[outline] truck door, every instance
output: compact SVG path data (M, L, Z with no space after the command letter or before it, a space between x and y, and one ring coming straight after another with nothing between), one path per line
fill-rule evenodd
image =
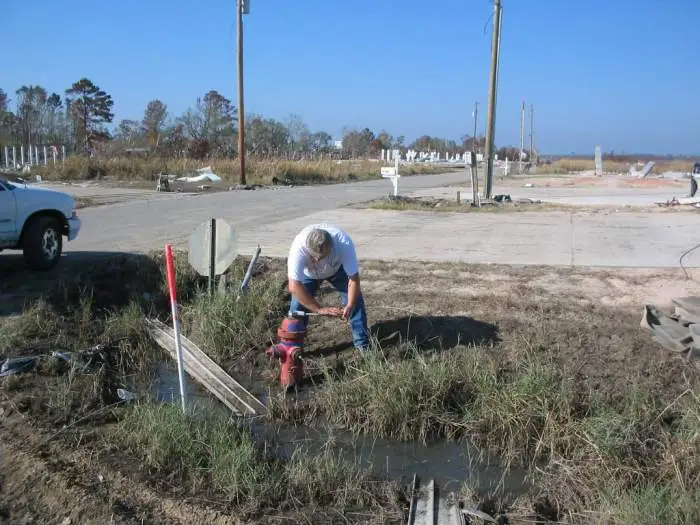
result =
M0 246L14 245L16 242L16 205L14 192L10 190L10 186L7 186L4 181L0 180Z

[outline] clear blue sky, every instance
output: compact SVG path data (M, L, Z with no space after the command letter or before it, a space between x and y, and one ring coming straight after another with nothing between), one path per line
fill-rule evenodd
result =
M280 119L297 112L313 130L325 130L339 139L343 126L383 129L411 140L422 133L456 139L472 130L473 100L480 101L479 129L484 132L490 41L491 0L251 0L251 14L245 17L246 111ZM595 145L619 152L700 153L700 0L503 0L503 27L496 138L498 145L518 144L520 100L535 105L536 142L544 153L592 153ZM38 84L61 94L72 83L85 75L114 97L115 125L121 118L141 118L146 102L158 97L168 104L171 115L179 115L211 88L236 101L234 0L62 0L0 0L4 54L0 86L11 94L23 84Z

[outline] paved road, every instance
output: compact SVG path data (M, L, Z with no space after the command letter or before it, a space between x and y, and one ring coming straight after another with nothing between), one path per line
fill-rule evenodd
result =
M700 241L700 213L614 213L560 212L482 213L476 214L403 212L347 209L345 205L386 195L391 187L388 181L378 180L351 184L231 192L194 196L173 195L169 198L126 202L81 210L84 226L79 239L67 246L67 251L143 251L161 247L167 242L184 247L191 232L202 222L213 216L228 220L239 234L239 253L251 254L259 242L265 255L285 256L292 238L300 228L311 222L326 221L339 224L353 235L361 258L458 261L486 263L648 267L676 267L682 252ZM457 183L464 180L464 173L408 177L401 181L401 193ZM699 250L685 260L688 266L700 266Z

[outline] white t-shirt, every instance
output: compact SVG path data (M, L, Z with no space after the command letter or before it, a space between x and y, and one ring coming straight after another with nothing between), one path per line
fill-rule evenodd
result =
M352 276L358 273L358 266L354 244L349 236L340 228L325 223L307 226L296 236L292 243L287 262L289 279L300 281L306 277L321 280L331 277L338 271L341 265L348 276ZM317 228L322 229L330 233L333 241L331 252L327 257L317 263L313 260L306 247L306 241L310 232Z

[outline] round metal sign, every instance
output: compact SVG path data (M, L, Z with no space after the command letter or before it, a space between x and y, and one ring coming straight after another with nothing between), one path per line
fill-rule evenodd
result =
M230 267L237 255L237 239L233 229L224 219L214 219L214 225L215 233L214 238L215 242L214 247L215 275L221 275ZM190 237L189 246L188 262L201 276L209 276L212 249L211 242L212 221L207 221L200 224Z

